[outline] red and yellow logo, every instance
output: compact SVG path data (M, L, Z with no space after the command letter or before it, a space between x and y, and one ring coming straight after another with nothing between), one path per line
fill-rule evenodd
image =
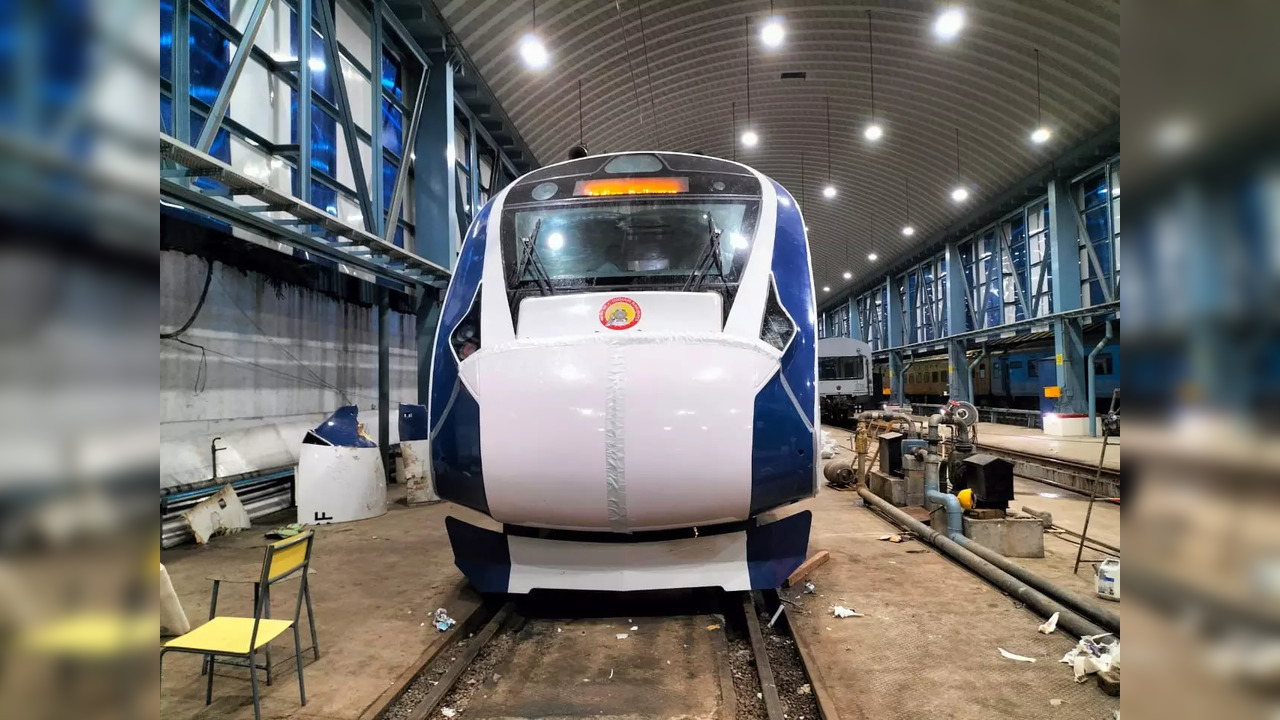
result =
M626 297L616 297L607 301L602 307L599 314L600 323L605 327L612 330L623 330L631 328L638 323L641 317L641 307L633 300Z

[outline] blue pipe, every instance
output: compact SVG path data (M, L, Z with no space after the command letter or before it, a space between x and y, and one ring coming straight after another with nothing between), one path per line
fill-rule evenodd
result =
M1087 388L1089 408L1088 416L1089 430L1089 437L1097 437L1096 418L1096 374L1094 362L1094 358L1113 337L1113 326L1111 321L1107 321L1104 337L1091 352L1088 357L1087 366Z
M933 489L926 489L926 500L940 503L945 506L947 513L948 536L953 540L963 544L963 540L967 540L963 534L962 511L958 498L954 495Z

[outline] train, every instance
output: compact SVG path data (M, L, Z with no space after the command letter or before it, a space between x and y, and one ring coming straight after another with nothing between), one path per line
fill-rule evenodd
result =
M854 416L865 410L877 409L880 399L877 393L879 387L875 380L871 349L868 343L859 339L840 336L822 338L818 342L818 381L821 422L841 425L848 424Z
M815 292L808 243L799 207L785 187L746 165L708 156L669 152L623 152L577 158L538 169L509 184L481 209L468 229L443 302L434 344L428 409L431 480L439 497L484 514L503 527L499 531L450 516L445 521L456 565L481 593L521 593L543 590L620 591L707 587L736 591L777 587L806 557L811 517L808 510L763 523L761 514L812 496L818 488L819 453Z
M1056 354L1053 346L1042 344L989 353L973 368L973 387L975 404L982 407L1053 411L1059 399L1046 396L1044 389L1057 383ZM945 356L910 361L905 367L903 391L907 401L923 403L945 403L949 398L949 359ZM1113 391L1119 387L1120 373L1120 347L1118 343L1108 343L1094 358L1095 376L1094 403L1099 410L1105 412L1110 403ZM882 364L875 369L881 396L890 396L890 380L887 367ZM970 363L978 358L978 352L969 352ZM1072 389L1064 387L1063 392L1069 394Z

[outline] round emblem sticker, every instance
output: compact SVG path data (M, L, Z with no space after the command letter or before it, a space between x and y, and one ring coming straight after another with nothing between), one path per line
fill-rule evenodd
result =
M632 327L638 323L641 317L641 309L635 301L626 297L617 297L607 301L602 307L599 314L600 323L606 328L614 330L624 330Z

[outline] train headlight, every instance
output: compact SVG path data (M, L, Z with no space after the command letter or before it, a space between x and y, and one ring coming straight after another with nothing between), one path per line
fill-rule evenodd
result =
M776 286L771 277L769 292L762 321L760 338L780 351L784 351L796 332L795 325L778 299Z
M466 359L481 347L481 338L480 289L478 288L468 311L450 335L450 343L459 362Z

